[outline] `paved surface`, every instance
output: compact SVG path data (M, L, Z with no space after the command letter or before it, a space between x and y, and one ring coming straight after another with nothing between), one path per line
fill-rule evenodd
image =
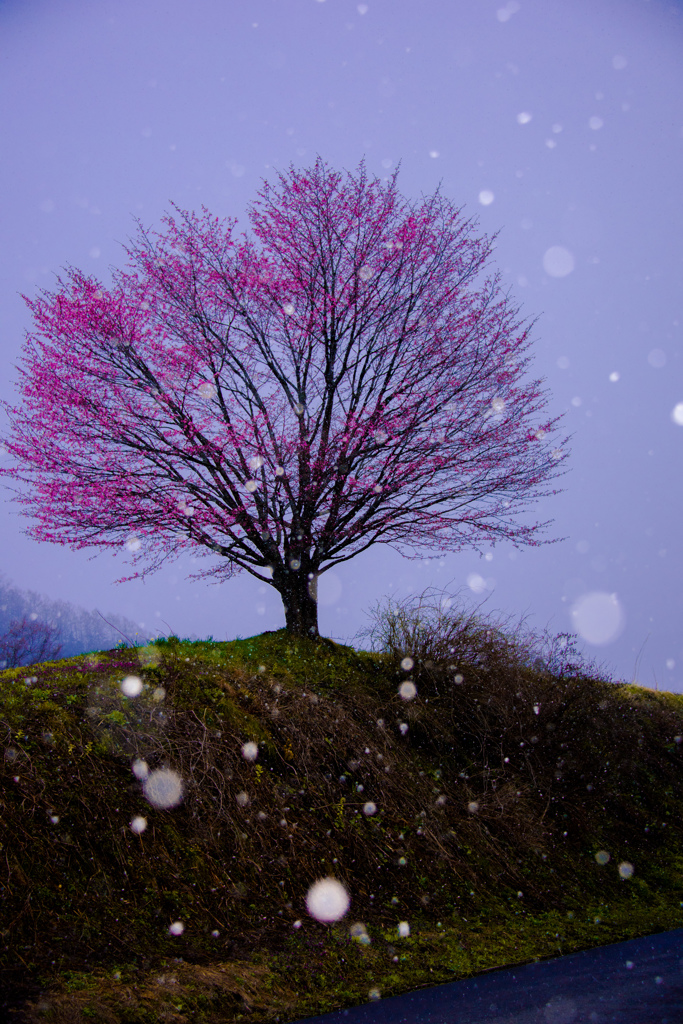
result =
M360 1007L307 1019L306 1024L488 1024L683 1024L683 929L672 931L518 967L486 973L469 979L365 1004Z

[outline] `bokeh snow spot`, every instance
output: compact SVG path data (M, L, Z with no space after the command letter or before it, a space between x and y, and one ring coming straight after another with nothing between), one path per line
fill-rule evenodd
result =
M683 426L683 402L677 403L672 411L671 416L672 419L675 424Z
M662 368L666 365L667 359L666 353L661 348L655 348L649 352L647 359L650 366L656 369Z
M520 3L516 0L508 0L508 3L503 7L497 9L496 16L499 22L504 23L508 21L512 16L515 13L520 9Z
M248 761L255 761L258 756L258 745L254 742L249 742L244 743L241 751L244 759Z
M144 796L153 807L164 809L176 806L183 800L183 782L178 773L171 769L163 768L153 771L148 775L143 784Z
M479 192L478 196L478 200L481 205L487 206L493 203L495 196L491 190L485 189Z
M600 850L595 854L595 858L596 862L600 865L604 865L608 863L611 858L609 853L604 850Z
M619 874L621 878L626 879L631 878L634 872L634 866L629 862L623 861L625 862L620 863L618 867Z
M351 938L363 945L370 945L371 940L367 932L366 926L362 922L357 922L350 927L349 932Z
M542 262L544 270L549 276L557 278L562 278L570 274L574 269L575 263L573 255L567 248L558 245L549 247L544 253Z
M371 801L369 801L364 804L363 809L363 813L367 816L373 816L377 811L377 807L375 803Z
M410 927L409 922L403 921L398 923L398 929L397 927L399 937L404 938L408 937L410 934Z
M327 924L340 920L347 912L350 904L350 897L345 887L336 878L327 877L318 880L309 888L306 898L306 905L309 914L317 920Z
M130 823L130 827L133 832L137 834L144 832L147 827L147 819L143 816L135 816Z
M414 699L417 693L417 689L415 683L411 680L407 680L400 684L398 691L400 696L404 700L410 700Z
M132 764L131 768L133 773L138 780L143 781L149 776L149 768L146 761L139 759L135 759Z
M120 685L121 690L124 695L128 697L136 697L142 692L143 684L141 678L131 675L124 678Z
M476 593L483 593L487 588L487 584L485 579L478 573L472 573L468 575L466 582L469 588Z
M545 1004L543 1017L546 1024L570 1024L576 1019L578 1011L576 1004L572 999L561 996L554 996ZM599 1019L597 1014L593 1014L590 1019L594 1020Z
M405 671L410 671L414 666L414 660L409 656L407 656L402 659L401 664L401 668Z
M182 935L185 929L184 923L180 921L174 921L169 927L169 933L174 936L178 936Z
M603 645L611 643L619 636L624 624L624 615L622 607L616 595L598 591L581 595L571 608L571 616L573 628L584 640L595 645Z

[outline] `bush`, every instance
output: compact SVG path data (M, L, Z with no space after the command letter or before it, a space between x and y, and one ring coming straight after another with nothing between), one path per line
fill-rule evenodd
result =
M578 650L578 639L575 634L561 633L553 636L547 632L537 633L528 628L522 618L514 629L508 619L482 614L479 608L468 610L458 603L459 594L453 596L430 587L420 594L397 601L390 599L383 604L378 602L370 612L371 623L357 634L357 639L369 640L371 651L385 653L398 659L410 656L421 670L449 663L510 670L530 667L541 673L548 673L559 678L586 676L605 676L599 667L586 661Z

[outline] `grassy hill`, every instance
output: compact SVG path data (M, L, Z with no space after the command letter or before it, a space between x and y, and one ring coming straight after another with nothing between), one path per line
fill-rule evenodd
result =
M0 987L17 1020L35 1022L286 1021L507 965L683 926L682 769L683 697L613 682L558 655L534 661L484 632L475 644L416 650L413 670L402 667L400 643L376 655L321 640L296 640L281 631L227 643L167 641L0 673L0 729L2 733ZM342 881L351 899L349 912L336 924L323 924L306 913L309 886L326 875ZM182 790L174 807L154 807L152 779L176 780ZM120 682L129 675L143 681L139 696L124 696ZM410 677L417 695L404 700L398 688ZM398 923L407 921L411 934L401 938Z

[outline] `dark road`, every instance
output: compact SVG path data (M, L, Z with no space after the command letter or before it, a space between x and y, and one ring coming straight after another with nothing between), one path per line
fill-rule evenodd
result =
M488 973L469 979L369 1003L350 1009L308 1019L307 1024L446 1024L683 1024L683 928L673 931L577 953L554 959Z

